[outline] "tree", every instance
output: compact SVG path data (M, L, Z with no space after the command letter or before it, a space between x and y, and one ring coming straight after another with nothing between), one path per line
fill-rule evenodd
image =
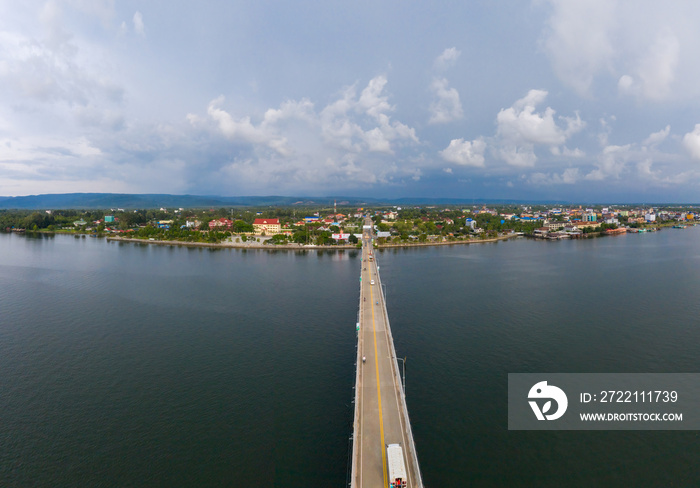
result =
M269 241L273 244L286 244L287 242L287 236L283 234L274 234Z
M359 241L357 237L353 234L352 233L349 237L348 242L352 244L357 244Z
M386 232L390 231L390 226L387 224L383 223L379 223L377 226L378 230L382 232Z
M250 223L245 222L241 220L236 220L233 224L233 231L240 234L245 232L249 233L254 231L253 225Z

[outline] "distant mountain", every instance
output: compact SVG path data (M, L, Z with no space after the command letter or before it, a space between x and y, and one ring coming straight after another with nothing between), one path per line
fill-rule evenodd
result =
M0 197L0 209L94 209L123 208L127 209L158 208L215 208L237 206L261 207L266 206L309 206L332 205L335 197L317 197L252 196L234 197L191 195L149 194L76 193L75 193L68 194L48 194L12 197ZM366 203L367 199L340 197L336 199L340 205L353 205Z
M518 200L434 198L414 198L384 199L338 196L312 197L258 196L227 197L223 196L153 194L74 193L73 193L67 194L48 194L13 197L0 197L0 209L98 209L121 208L128 209L161 208L214 208L238 206L254 207L275 206L331 206L335 200L341 206L393 205L460 205L509 204L532 203L536 204L568 202L527 202Z

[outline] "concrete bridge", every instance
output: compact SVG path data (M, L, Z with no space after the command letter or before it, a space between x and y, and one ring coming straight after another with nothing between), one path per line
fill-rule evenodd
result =
M359 328L358 337L352 464L350 486L354 488L368 488L389 487L390 482L386 447L391 444L398 444L402 447L403 461L407 477L406 484L407 488L422 488L423 486L405 400L405 394L386 309L379 271L372 246L371 222L368 218L363 235L360 305L358 319Z

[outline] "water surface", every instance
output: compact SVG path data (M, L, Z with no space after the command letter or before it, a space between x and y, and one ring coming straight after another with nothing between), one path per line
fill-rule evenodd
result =
M358 253L222 250L124 244L89 238L0 234L0 477L3 486L340 486L344 484L352 418L356 322L360 265ZM398 355L405 356L408 404L424 480L427 486L694 486L700 484L698 436L696 432L527 432L507 430L507 373L512 372L699 372L700 229L692 228L579 241L545 242L520 239L492 244L379 251L378 255Z

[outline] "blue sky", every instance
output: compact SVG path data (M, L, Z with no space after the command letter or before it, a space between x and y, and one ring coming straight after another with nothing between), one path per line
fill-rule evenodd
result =
M0 1L0 195L78 192L404 197L498 198L614 202L700 202L700 82L700 2L632 0L472 2L360 1L211 1L207 2L90 0Z

